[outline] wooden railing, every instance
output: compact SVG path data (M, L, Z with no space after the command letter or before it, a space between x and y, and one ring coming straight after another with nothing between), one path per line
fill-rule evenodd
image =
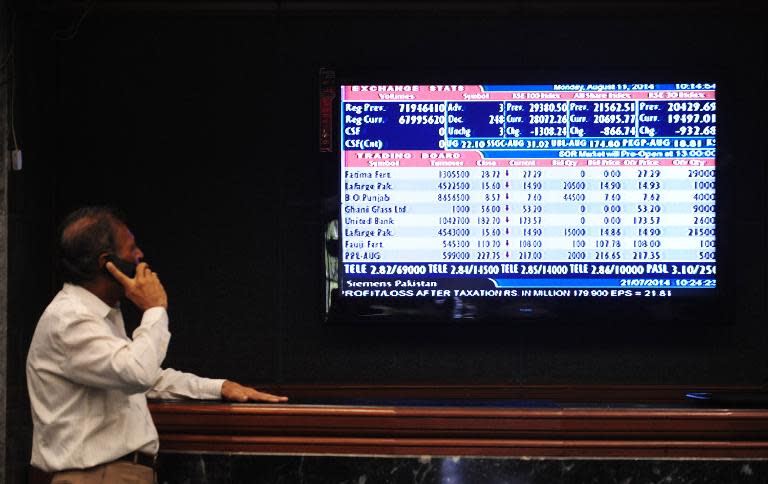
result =
M668 387L528 386L447 387L443 386L294 386L271 390L294 397L300 403L278 404L230 404L215 402L152 402L150 407L160 434L162 451L339 454L487 456L760 458L768 458L768 408L712 408L687 405L682 397L686 389ZM720 392L749 390L745 388L718 388ZM323 404L308 404L313 399Z

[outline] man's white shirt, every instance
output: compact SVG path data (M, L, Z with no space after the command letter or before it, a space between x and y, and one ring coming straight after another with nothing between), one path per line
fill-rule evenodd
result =
M126 334L120 307L112 308L84 287L65 283L62 289L51 302L39 320L28 354L26 371L34 427L31 464L46 471L86 468L109 462L136 450L155 455L158 450L158 435L147 406L147 398L181 398L220 399L223 380L202 378L195 375L161 367L170 340L167 311L160 306L144 311L141 323L129 340Z

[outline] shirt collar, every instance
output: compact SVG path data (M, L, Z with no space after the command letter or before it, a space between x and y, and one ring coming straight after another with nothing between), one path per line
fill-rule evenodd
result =
M85 288L81 286L69 283L64 283L63 290L66 293L73 296L78 299L90 310L97 315L105 319L111 311L119 309L119 303L115 308L111 307L94 294Z

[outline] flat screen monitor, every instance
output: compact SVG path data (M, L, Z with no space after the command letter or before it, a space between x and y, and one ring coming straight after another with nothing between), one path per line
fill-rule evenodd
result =
M658 315L660 308L674 308L670 320L691 312L687 309L711 307L717 293L717 85L706 80L687 83L577 83L520 85L484 84L343 84L338 89L338 215L335 228L337 281L327 306L328 319L348 322L482 320L499 322L531 318L620 318L622 311L643 311Z

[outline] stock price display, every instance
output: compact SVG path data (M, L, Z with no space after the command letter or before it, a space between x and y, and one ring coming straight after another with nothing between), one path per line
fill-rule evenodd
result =
M667 297L680 294L702 294L716 286L715 212L716 85L702 84L578 84L521 86L457 85L353 85L341 87L341 233L342 293L351 296L578 296Z

